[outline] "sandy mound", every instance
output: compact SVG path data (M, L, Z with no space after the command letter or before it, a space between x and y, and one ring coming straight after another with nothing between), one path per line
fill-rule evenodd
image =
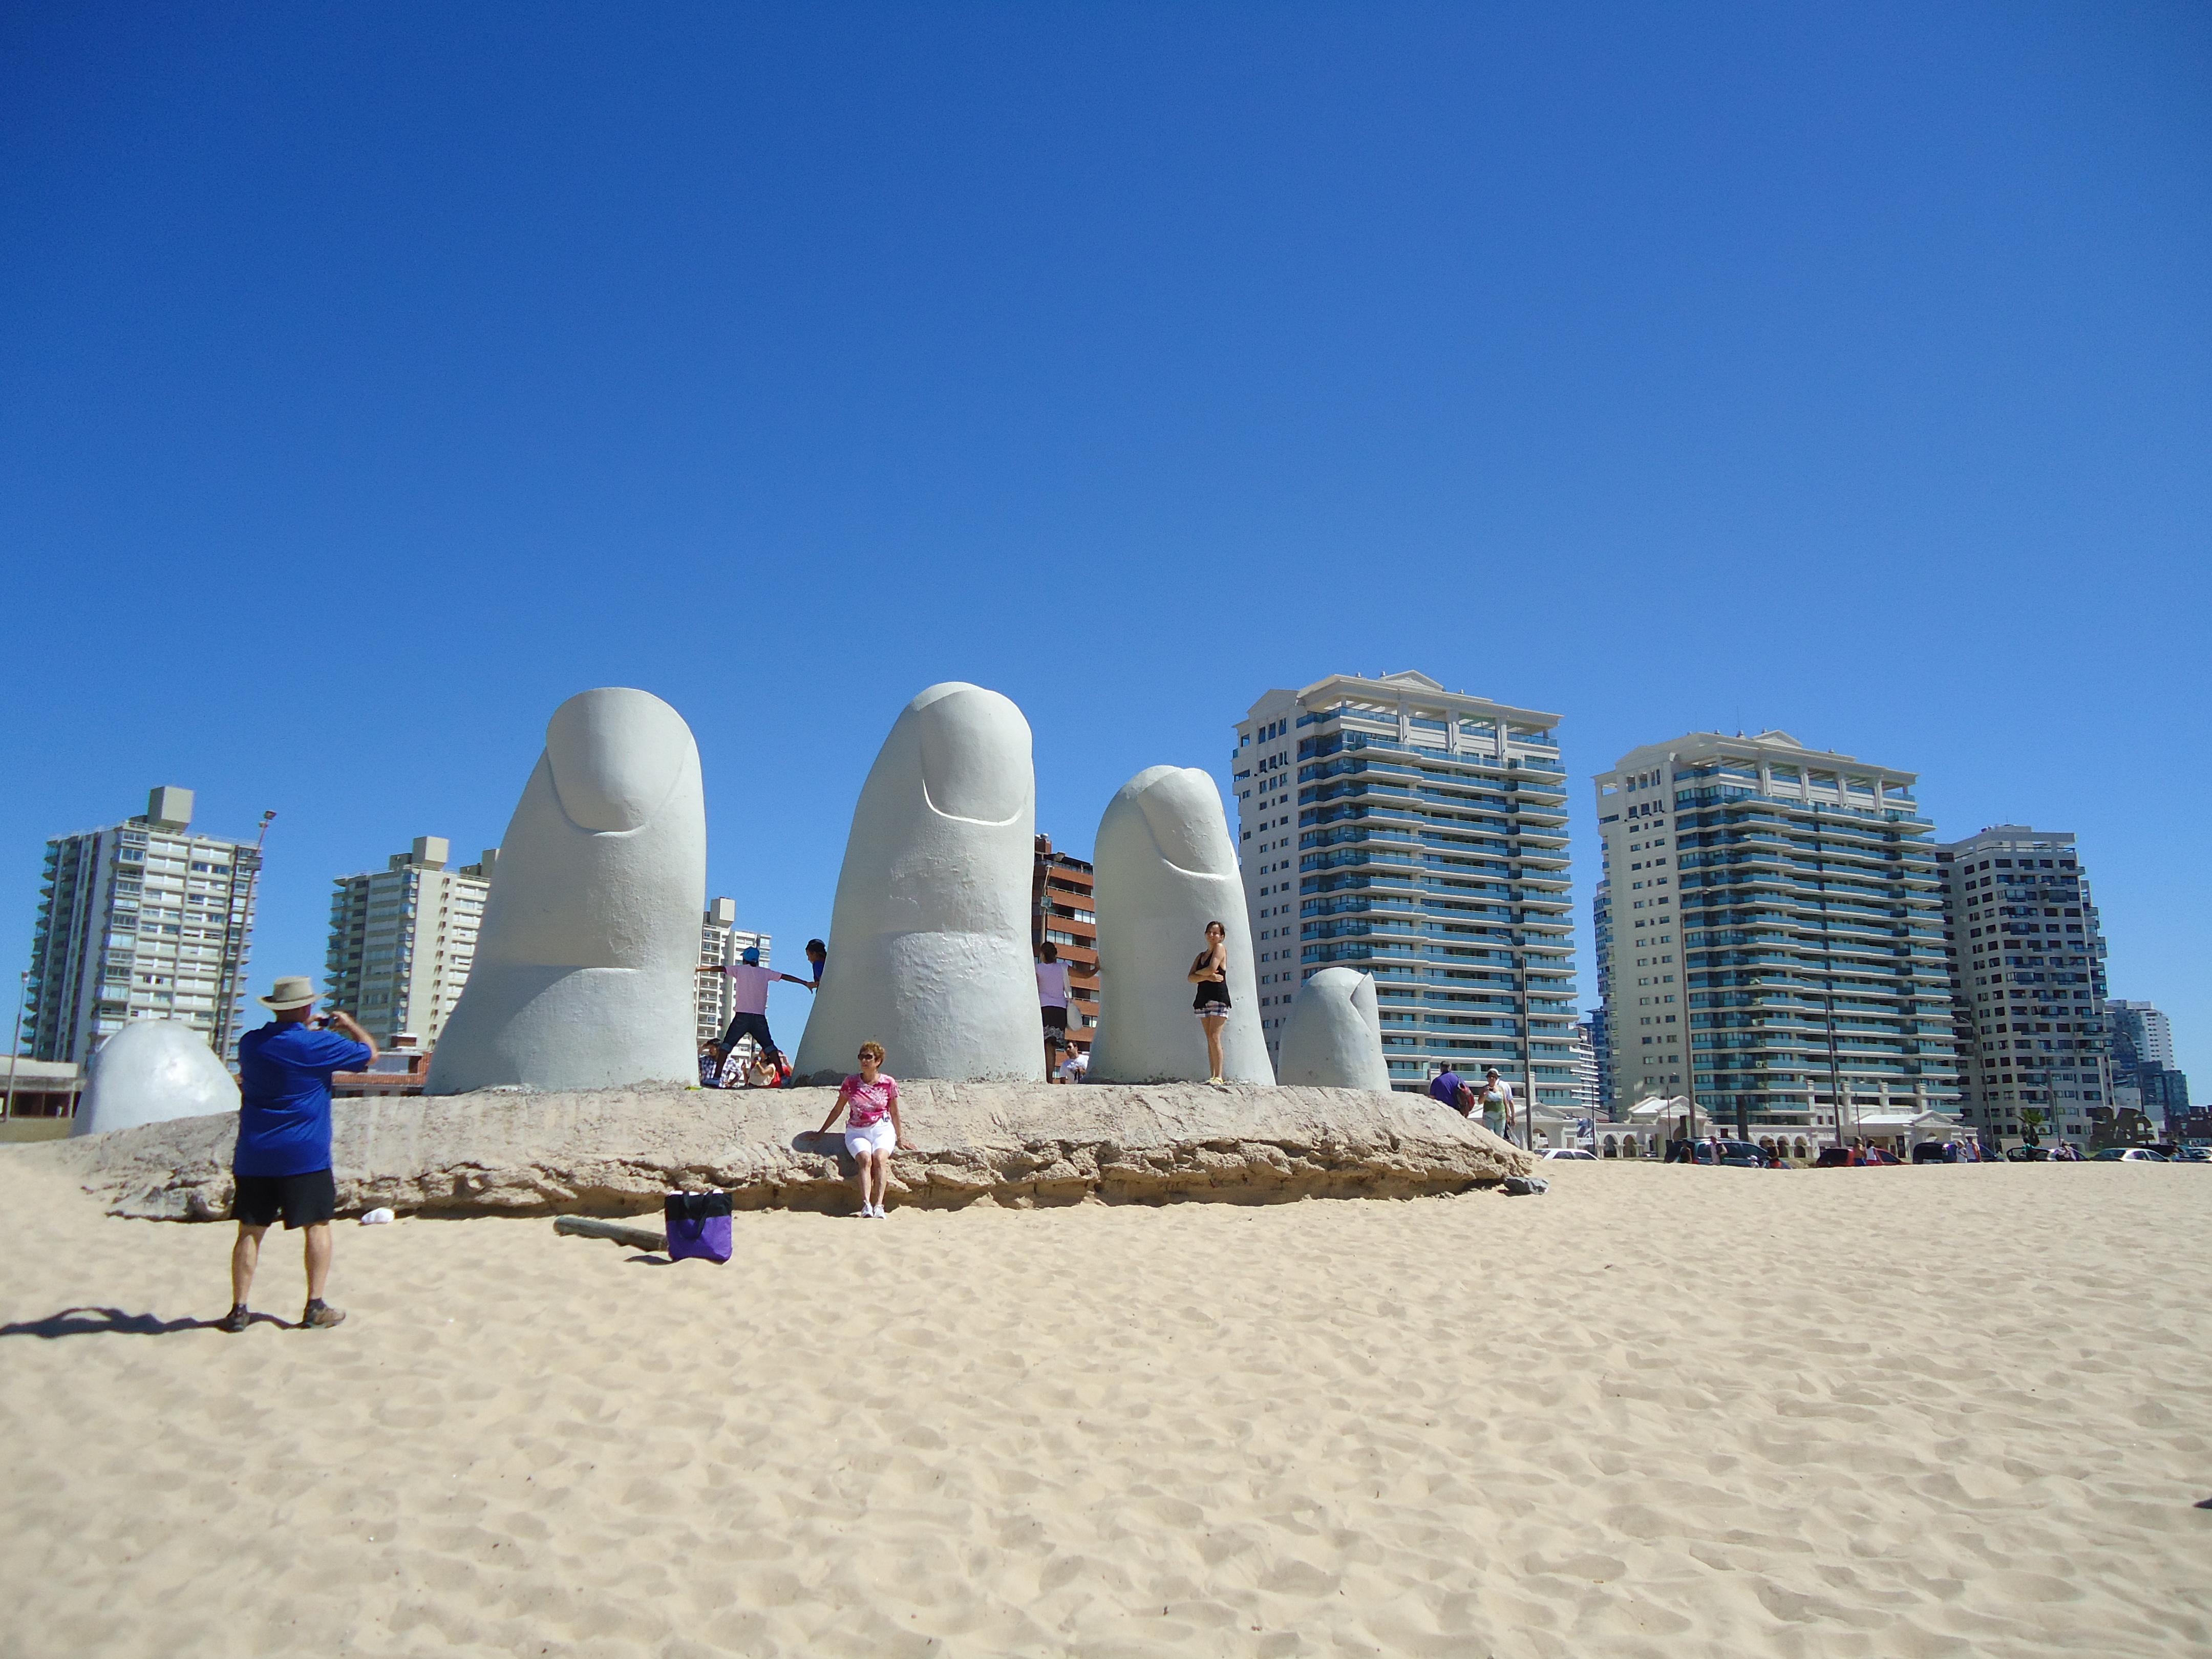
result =
M1466 1190L1528 1169L1528 1155L1420 1097L1308 1088L951 1084L919 1081L902 1085L902 1113L916 1150L894 1160L894 1202L954 1208L986 1198L1010 1205L1204 1200L1251 1203L1320 1196L1401 1197ZM635 1214L654 1210L671 1187L726 1188L740 1208L836 1209L852 1202L852 1173L838 1133L816 1133L836 1098L829 1089L715 1092L672 1088L552 1094L492 1093L337 1103L333 1152L342 1209L351 1215L377 1206L423 1214ZM64 1159L118 1215L211 1220L228 1215L234 1115L155 1124L42 1148L36 1155Z

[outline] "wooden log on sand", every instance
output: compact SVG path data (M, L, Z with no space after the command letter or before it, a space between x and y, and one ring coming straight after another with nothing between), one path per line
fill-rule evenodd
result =
M665 1235L660 1231L589 1218L562 1215L553 1219L556 1234L605 1239L647 1251L665 1252L667 1247Z

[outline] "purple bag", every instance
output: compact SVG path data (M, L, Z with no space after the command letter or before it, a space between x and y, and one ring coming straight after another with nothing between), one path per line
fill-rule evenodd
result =
M726 1192L672 1192L665 1200L665 1221L668 1253L672 1259L699 1258L726 1264L732 1254L731 1199Z

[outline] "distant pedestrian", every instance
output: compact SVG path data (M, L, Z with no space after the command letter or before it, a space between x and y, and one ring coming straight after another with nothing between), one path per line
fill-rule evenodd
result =
M1428 1091L1431 1097L1449 1107L1463 1117L1468 1116L1474 1109L1475 1098L1474 1092L1453 1068L1445 1068L1430 1081Z
M700 1086L703 1088L718 1088L721 1086L721 1073L727 1053L719 1042L709 1041L698 1045L698 1061Z
M1066 964L1059 962L1057 943L1047 939L1040 945L1035 970L1041 1013L1047 1079L1052 1079L1061 1048L1066 1045L1069 1001L1069 985Z
M1060 1083L1071 1085L1081 1084L1085 1080L1090 1062L1089 1051L1074 1047L1071 1042L1066 1056L1058 1068L1058 1076Z
M862 1202L860 1214L863 1218L884 1218L890 1158L895 1150L914 1150L906 1139L898 1110L897 1081L880 1069L886 1056L881 1045L872 1041L862 1044L858 1052L859 1072L844 1079L833 1107L820 1129L826 1134L842 1114L850 1112L844 1144L855 1162Z
M1205 1034L1210 1072L1208 1084L1224 1086L1222 1035L1231 1012L1224 925L1218 921L1210 921L1204 928L1206 945L1194 960L1186 979L1196 988L1193 1006Z
M1484 1083L1478 1097L1485 1127L1493 1133L1510 1139L1515 1101L1511 1085L1503 1079L1497 1067L1486 1069Z
M775 981L790 982L811 991L816 988L807 981L761 966L758 946L744 947L739 963L700 966L698 974L723 974L732 981L733 1013L721 1040L726 1051L733 1052L742 1037L752 1036L760 1053L781 1058L781 1052L773 1041L765 1014L769 988Z
M233 1334L245 1331L252 1322L248 1302L264 1234L281 1216L287 1231L303 1230L307 1297L301 1328L334 1328L346 1315L324 1300L333 1251L330 1227L336 1200L331 1152L331 1073L368 1070L378 1053L369 1035L349 1014L334 1010L320 1023L312 1018L317 995L307 976L278 977L270 994L256 1000L276 1014L273 1021L240 1037L240 1110L234 1156L234 1213L240 1225L231 1256L233 1304L219 1328Z

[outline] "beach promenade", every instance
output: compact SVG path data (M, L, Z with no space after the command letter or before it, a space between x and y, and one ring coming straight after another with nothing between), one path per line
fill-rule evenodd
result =
M1545 1196L894 1212L884 1224L782 1212L739 1216L732 1262L671 1266L532 1217L340 1227L333 1294L354 1316L337 1332L197 1329L223 1311L229 1228L111 1218L52 1157L0 1149L8 1265L0 1298L0 1656L317 1655L1405 1654L1473 1656L2175 1655L2211 1647L2212 1388L2212 1176L2195 1169L2035 1165L1776 1173L1628 1164L1553 1166ZM295 1251L282 1248L264 1271L290 1281Z

